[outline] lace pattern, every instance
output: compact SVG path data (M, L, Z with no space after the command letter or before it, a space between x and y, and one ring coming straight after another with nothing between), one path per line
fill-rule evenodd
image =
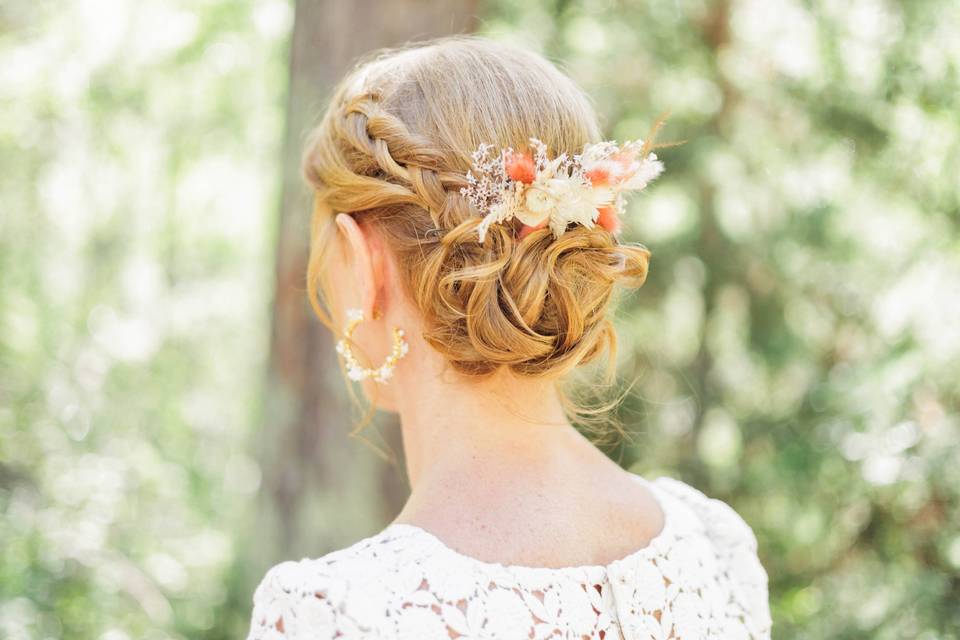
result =
M732 508L675 479L662 477L648 484L664 511L664 529L644 548L604 566L541 568L490 563L459 554L430 533L413 525L393 524L377 534L320 558L283 562L270 569L255 590L249 640L325 640L329 638L488 639L597 638L608 640L770 639L767 575L757 556L757 542L751 529Z

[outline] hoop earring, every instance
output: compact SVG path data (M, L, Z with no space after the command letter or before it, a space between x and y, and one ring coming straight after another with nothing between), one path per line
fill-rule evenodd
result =
M336 351L343 356L347 370L348 378L354 381L360 381L367 378L371 378L377 383L386 383L392 375L397 362L408 353L409 346L405 338L405 333L403 329L393 326L393 344L391 352L380 366L376 368L366 368L361 365L354 355L350 345L355 328L365 319L362 309L351 308L346 311L348 320L344 333L344 337L337 342ZM379 317L375 310L374 317Z

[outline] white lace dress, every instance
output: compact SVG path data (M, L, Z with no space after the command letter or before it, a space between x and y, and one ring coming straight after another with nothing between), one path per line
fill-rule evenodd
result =
M767 575L758 558L755 535L742 518L724 502L710 498L681 481L662 476L651 482L635 475L650 488L664 512L664 528L647 546L607 565L546 568L488 563L459 553L422 528L405 524L391 524L379 533L317 559L282 562L269 570L255 591L249 640L404 639L411 640L585 638L640 640L758 639L770 637Z

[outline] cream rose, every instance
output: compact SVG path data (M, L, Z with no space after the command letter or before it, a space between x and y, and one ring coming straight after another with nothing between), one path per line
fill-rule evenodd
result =
M557 207L557 201L552 195L536 187L531 187L526 190L523 207L519 208L515 216L525 224L531 226L537 226L547 219L551 213Z

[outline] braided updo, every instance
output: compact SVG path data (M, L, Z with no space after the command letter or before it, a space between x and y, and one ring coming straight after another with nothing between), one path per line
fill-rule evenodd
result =
M322 120L310 136L303 158L303 172L316 192L308 280L311 303L326 325L331 323L319 304L318 290L337 212L365 213L382 229L399 267L407 294L423 314L425 340L462 374L482 376L504 367L526 376L560 376L608 351L614 361L616 336L607 312L616 286L639 287L646 278L650 252L642 245L622 243L600 226L590 229L577 225L555 240L548 228L536 230L522 240L508 224L492 225L482 244L477 241L477 227L484 212L475 210L460 192L471 164L470 153L482 143L525 148L531 135L543 141L552 153L579 153L585 144L601 140L596 115L587 99L569 78L537 54L479 38L459 36L383 52L360 65L340 83Z

